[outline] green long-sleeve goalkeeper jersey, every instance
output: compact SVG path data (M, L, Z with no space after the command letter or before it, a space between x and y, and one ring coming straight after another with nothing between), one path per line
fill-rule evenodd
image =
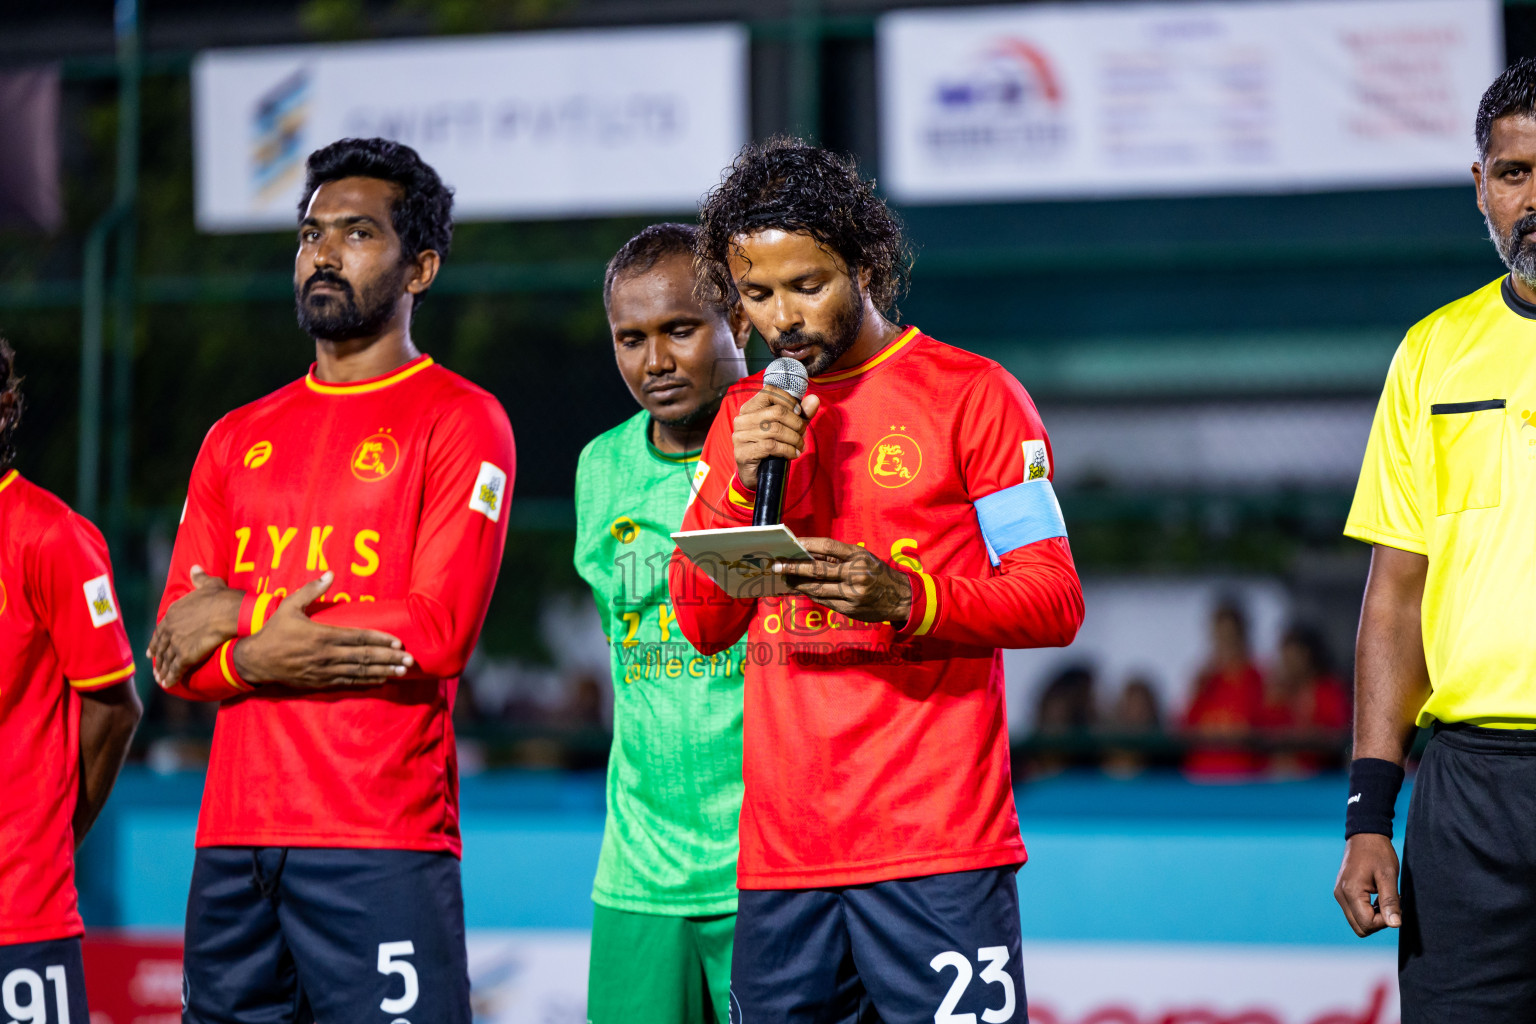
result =
M592 899L603 906L640 913L699 915L735 912L738 819L742 796L743 644L713 656L699 655L677 628L668 590L668 565L673 546L670 535L682 521L696 473L706 472L696 453L667 456L649 442L649 415L642 412L587 444L580 457L576 483L576 568L592 588L610 647L614 691L614 735L607 776L607 819Z

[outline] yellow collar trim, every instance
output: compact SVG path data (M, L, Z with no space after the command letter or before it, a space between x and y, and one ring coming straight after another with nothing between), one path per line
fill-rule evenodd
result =
M888 345L874 356L855 367L842 371L809 378L814 384L825 384L841 381L866 372L892 357L918 334L918 329L914 326L909 328L893 342Z
M694 451L681 453L670 453L662 451L647 437L646 444L649 454L660 461L672 464L688 464L700 461L702 453L702 449Z
M2 477L0 477L0 491L2 491L19 477L19 471L15 469L11 469Z
M315 378L312 369L305 379L306 385L314 392L327 395L352 395L371 392L383 389L406 379L433 365L435 360L427 354L388 375L370 380L340 384L321 382Z

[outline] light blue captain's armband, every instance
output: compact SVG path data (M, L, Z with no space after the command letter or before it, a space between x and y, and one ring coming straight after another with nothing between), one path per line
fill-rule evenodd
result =
M978 499L974 506L992 565L1000 565L1001 555L1042 540L1067 536L1064 519L1050 481L1042 478L1021 483Z

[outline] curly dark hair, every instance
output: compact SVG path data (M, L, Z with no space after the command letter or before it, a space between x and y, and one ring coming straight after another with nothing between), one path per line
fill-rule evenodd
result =
M1491 134L1491 128L1494 121L1509 115L1536 116L1536 58L1525 57L1512 64L1499 75L1483 94L1476 114L1474 132L1480 158L1486 160Z
M24 402L20 387L22 379L15 372L15 353L4 337L0 337L0 471L7 470L15 454L13 439L24 409Z
M444 184L437 172L411 147L399 142L376 137L364 139L342 139L311 153L307 160L304 194L298 205L299 218L303 218L315 192L322 184L350 177L367 177L391 182L401 189L401 197L391 206L391 224L401 241L402 259L410 259L430 249L446 260L451 245L453 230L452 208L454 190ZM424 293L415 296L414 308L420 306L426 297Z
M699 240L696 256L700 286L706 300L718 303L735 289L727 264L732 238L768 228L807 233L842 260L851 272L870 271L869 293L876 307L891 318L899 315L897 305L908 284L913 254L899 219L876 193L874 181L861 178L853 160L791 137L777 137L743 148L724 179L705 199L699 215Z
M603 287L605 309L610 303L615 282L623 275L644 273L664 259L674 256L684 256L692 259L697 248L699 230L696 226L673 222L664 222L648 226L627 241L610 260L605 271ZM706 302L710 311L721 316L726 316L739 299L734 284L727 282L728 290L725 303Z

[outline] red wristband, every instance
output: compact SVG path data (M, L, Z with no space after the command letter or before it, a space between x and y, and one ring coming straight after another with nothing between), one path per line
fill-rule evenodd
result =
M227 641L219 647L213 656L222 676L227 683L236 690L245 691L253 689L253 685L245 681L240 675L234 664L233 649L239 639Z
M733 475L726 492L726 504L731 511L749 518L753 515L756 501L756 492L746 488L744 484L740 481L739 476Z
M897 635L902 638L928 635L936 622L938 609L937 587L932 576L924 572L898 567L907 577L911 590L911 601L907 622L897 629Z
M258 593L248 590L242 599L237 626L237 637L241 638L253 635L261 630L270 614L272 605L277 596L270 593Z

